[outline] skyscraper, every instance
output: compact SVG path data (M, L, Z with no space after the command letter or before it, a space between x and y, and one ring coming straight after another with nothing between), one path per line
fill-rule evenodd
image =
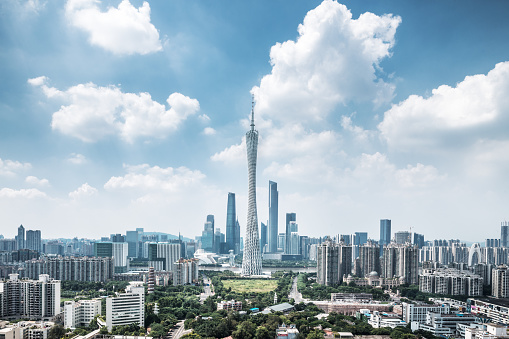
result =
M277 183L269 180L269 209L268 232L268 250L271 254L277 252L278 244L277 245L278 231L278 198Z
M20 225L18 228L18 234L16 237L17 245L17 249L24 249L25 247L25 229L23 225Z
M226 251L232 250L236 251L235 250L236 234L235 236L236 230L236 214L235 193L230 192L228 195L227 209L226 232Z
M235 254L239 254L241 251L241 244L240 229L240 225L237 217L235 228Z
M508 247L509 244L508 243L509 237L508 239L509 233L509 222L506 221L501 223L501 239L500 243L501 247Z
M211 222L212 226L212 232L213 236L215 233L214 228L215 230L214 219L214 215L207 215L207 222ZM212 252L214 252L215 248L216 248L214 238L214 236L212 238Z
M294 222L296 222L296 213L286 213L286 230L285 235L286 233L285 253L288 254L289 254L290 249L291 245L290 246L291 238L291 227L290 223L293 221Z
M391 239L391 220L387 219L381 219L380 222L380 239L379 243L380 247L380 255L382 255L384 246L390 243Z
M28 230L26 233L26 240L25 244L27 249L34 250L40 252L42 252L41 231L39 230Z
M252 108L251 129L246 134L246 142L248 166L248 210L244 248L242 268L242 274L247 275L260 275L262 272L262 265L259 241L258 228L256 197L256 167L257 155L258 133L254 128L254 107Z
M264 248L267 243L267 225L262 222L261 221L260 234L260 248L262 253L264 252Z

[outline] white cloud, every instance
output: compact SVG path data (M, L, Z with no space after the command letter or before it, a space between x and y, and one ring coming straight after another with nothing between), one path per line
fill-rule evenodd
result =
M297 40L278 43L271 48L270 56L272 72L262 78L260 86L252 88L256 99L256 111L264 118L276 119L285 121L298 119L317 120L323 119L337 104L345 104L351 101L372 101L376 104L389 101L393 95L394 86L377 77L376 72L380 70L379 64L382 59L388 57L395 42L394 36L397 28L401 21L400 17L389 15L378 16L371 13L364 13L357 19L353 19L350 11L343 5L331 0L325 0L316 8L308 12L303 23L298 27L299 36Z
M18 172L30 169L32 164L28 163L22 163L18 161L6 160L2 160L0 157L0 175L10 176L14 175Z
M74 200L78 199L82 197L89 197L97 193L97 189L91 186L87 183L85 183L82 185L74 191L73 191L69 193L69 197Z
M391 149L395 150L416 152L417 148L422 151L436 152L437 148L454 148L471 146L480 139L508 139L507 128L509 124L509 98L507 94L509 90L509 62L498 63L487 75L480 74L472 76L468 76L454 87L443 85L432 91L432 95L427 98L413 95L396 105L386 112L383 120L378 127L383 138Z
M234 162L238 163L246 159L246 141L244 136L240 144L231 145L222 151L215 154L211 156L211 160L217 162L221 162L230 163Z
M43 186L48 186L49 184L49 182L46 178L40 179L34 176L28 176L25 178L25 182L32 185Z
M45 198L47 197L45 193L37 189L32 188L28 189L23 189L17 190L9 188L4 188L0 189L0 198L24 198L28 199Z
M211 119L208 115L204 114L199 115L198 117L203 123L207 123L211 121Z
M66 15L72 25L88 33L90 43L116 54L146 54L162 50L162 46L159 38L159 32L151 22L150 15L150 6L147 2L143 2L142 6L138 8L134 7L128 0L124 0L119 4L117 8L109 7L106 12L102 12L99 7L100 1L96 0L68 0L66 6Z
M214 135L216 134L216 130L214 128L210 127L206 127L205 129L204 127L203 133L206 135Z
M71 163L76 165L80 165L85 163L87 162L87 158L83 155L81 154L73 153L68 157L67 161Z
M48 98L56 97L66 103L52 116L52 128L64 134L72 136L86 142L93 142L112 135L118 135L124 140L131 143L138 137L150 137L163 138L169 133L176 130L182 122L199 110L199 104L196 99L192 99L179 93L173 93L168 97L167 102L170 108L166 109L165 105L153 101L149 93L124 93L116 86L103 87L90 83L77 85L63 91L45 85L46 78L41 77L33 79L29 79L29 83L41 87Z
M204 174L197 170L191 170L185 167L171 168L173 167L163 168L157 166L151 167L146 164L135 166L126 166L127 174L123 176L111 177L104 186L106 190L131 189L135 189L141 191L163 191L178 192L185 187L199 183L205 178Z

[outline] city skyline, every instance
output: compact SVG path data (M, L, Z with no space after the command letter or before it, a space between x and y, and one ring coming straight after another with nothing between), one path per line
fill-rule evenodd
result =
M392 219L392 232L410 230L431 239L461 238L466 241L476 241L479 228L485 232L480 238L498 238L500 221L508 220L505 172L509 169L508 106L503 94L509 89L509 24L505 17L509 4L465 1L460 8L451 3L410 3L403 1L274 3L266 1L225 4L109 0L101 1L7 1L0 5L1 78L0 105L0 223L4 235L11 238L19 225L42 231L43 238L70 237L91 238L137 228L189 236L201 234L206 215L215 215L215 226L226 232L227 192L234 192L243 237L247 212L246 155L244 132L249 126L250 97L254 94L260 138L258 149L258 220L269 221L269 180L277 184L279 234L287 214L293 212L299 215L299 233L311 236L342 234L353 228L377 240L380 219Z

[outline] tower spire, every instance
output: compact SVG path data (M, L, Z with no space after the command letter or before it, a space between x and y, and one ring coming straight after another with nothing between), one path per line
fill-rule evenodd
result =
M254 125L255 127L254 122L254 94L252 94L252 110L251 123L250 127L251 125L251 130L254 130Z

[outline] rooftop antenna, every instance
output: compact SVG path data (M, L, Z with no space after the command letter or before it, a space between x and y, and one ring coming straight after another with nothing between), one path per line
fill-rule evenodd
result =
M252 94L252 112L251 123L250 127L251 125L251 130L254 130L254 125L255 127L254 122L254 94Z

